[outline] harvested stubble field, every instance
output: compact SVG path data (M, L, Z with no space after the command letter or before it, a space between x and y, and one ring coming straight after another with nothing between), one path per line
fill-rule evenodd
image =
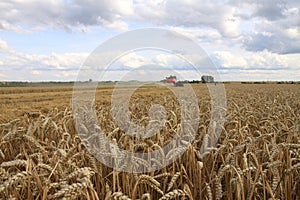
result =
M135 174L118 172L98 162L85 148L74 127L71 105L72 87L44 87L0 88L0 95L0 199L163 199L300 199L300 133L299 129L300 109L300 85L250 84L226 84L227 102L226 120L220 137L217 146L204 156L199 156L200 147L204 141L210 120L210 99L205 85L194 85L199 102L200 122L196 138L183 155L178 160L158 171L145 174ZM165 106L167 119L158 136L154 136L144 141L124 135L110 116L110 97L112 93L112 87L99 88L96 97L96 111L100 125L108 137L120 147L130 151L150 152L154 149L160 149L180 128L180 112L179 105L171 91L161 87L148 86L139 89L132 97L130 104L131 115L133 121L144 126L149 122L148 109L153 102Z

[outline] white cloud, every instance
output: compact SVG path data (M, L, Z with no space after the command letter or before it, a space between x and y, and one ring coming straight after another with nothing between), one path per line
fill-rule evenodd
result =
M239 18L233 16L235 15L232 14L228 16L227 17L223 22L221 25L222 31L223 29L223 34L226 36L236 37L239 36L239 30L238 30L240 22Z
M248 65L247 61L243 58L239 56L236 56L227 51L219 51L214 53L218 61L221 63L222 67L228 68L233 67L238 67L243 68L247 66Z
M0 39L0 49L2 50L3 49L4 50L8 48L8 47L7 43L3 40Z
M219 51L215 52L212 56L214 60L220 67L218 70L223 80L229 81L233 80L242 81L265 81L270 80L274 81L287 80L292 80L296 81L300 79L300 54L288 54L284 55L270 52L266 50L259 52L254 52L242 50L237 51Z
M37 70L33 70L31 73L31 74L36 75L40 75L41 73L41 72Z
M52 53L39 61L42 63L40 64L46 66L50 66L54 67L58 69L67 69L71 68L71 69L75 67L75 68L81 65L84 61L88 55L87 53L66 53L62 54Z
M112 22L110 21L105 20L99 17L97 20L103 27L108 29L115 30L125 31L128 30L128 24L125 22L121 20L116 20Z
M293 71L277 70L233 70L220 70L220 75L223 81L233 81L231 80L240 81L295 81L299 80L300 72L300 70Z
M3 78L7 77L6 76L5 74L1 74L0 72L0 77Z
M3 40L0 38L0 53L11 53L15 51L10 47L8 46L7 42Z
M132 14L133 10L133 5L131 0L125 0L109 1L103 0L99 1L93 0L75 0L71 1L59 0L44 1L32 0L28 0L24 1L4 1L0 2L0 29L15 31L22 31L23 24L31 29L41 29L44 27L50 27L54 29L62 29L67 31L71 31L83 25L86 26L101 26L105 28L119 29L123 30L128 27L122 18Z
M174 31L196 41L198 41L201 43L212 43L212 42L216 44L221 43L222 37L220 33L215 29L190 29L178 27L171 27L170 30L173 31Z
M292 60L286 55L282 55L274 53L272 53L266 50L265 50L261 52L252 52L242 51L238 52L220 51L215 52L213 56L214 56L220 66L224 68L247 69L251 70L252 69L262 69L266 70L279 69L286 69L292 67ZM300 57L298 60L298 67L300 64Z
M289 28L285 30L286 34L289 38L299 40L300 38L300 27L292 27L294 28Z
M178 62L178 57L173 56L175 55L167 54L160 54L158 55L153 59L155 63L159 64L165 67L174 66L178 65L179 61Z
M212 56L217 65L222 67L219 70L222 80L283 80L283 78L290 80L295 80L300 79L300 55L296 54L280 55L266 50L262 52L237 51L217 51ZM37 55L18 53L6 56L0 69L1 78L7 80L31 80L35 81L46 80L76 80L79 68L88 54L84 53L74 53L62 54L54 53L47 55ZM113 64L120 65L118 70L105 71L102 80L118 80L128 73L132 73L128 77L132 79L146 80L151 79L159 80L171 74L176 73L183 77L180 79L199 79L201 75L209 72L209 70L195 71L195 69L188 67L186 61L174 55L164 53L158 54L151 53L147 54L133 52L121 58ZM203 63L200 58L194 55L190 55L188 59L198 59L198 63ZM137 67L142 67L140 71L136 71ZM216 71L210 71L213 75ZM84 80L89 80L86 76Z
M146 64L149 64L149 60L145 57L134 52L132 52L130 53L125 55L121 57L118 61L123 65L129 67L135 68L140 67Z
M60 73L56 74L56 78L57 77L65 79L63 78L68 78L75 79L73 78L77 76L77 71L63 71Z
M1 65L0 69L0 73L5 74L5 78L8 80L65 80L61 77L66 77L70 80L76 80L76 75L78 72L78 70L86 58L88 54L86 53L67 53L63 54L53 53L48 55L46 54L29 54L17 52L15 52L8 54L4 54Z

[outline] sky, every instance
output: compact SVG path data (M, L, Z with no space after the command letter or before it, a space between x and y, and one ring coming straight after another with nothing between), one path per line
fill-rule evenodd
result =
M214 64L220 80L227 81L300 81L300 1L296 0L177 0L131 0L50 0L46 1L32 0L0 0L0 81L74 81L78 79L78 74L91 54L102 44L130 31L140 30L146 28L159 28L177 33L186 37L201 47ZM117 59L106 72L105 76L98 78L98 80L120 80L125 77L138 78L146 80L150 73L143 73L146 69L150 69L154 72L151 76L161 79L173 72L182 76L182 79L200 79L200 75L189 68L189 63L175 53L158 50L141 50L128 52ZM186 54L185 58L195 60L197 66L203 65L200 56ZM147 41L152 35L145 35L142 40ZM141 73L135 73L139 68Z

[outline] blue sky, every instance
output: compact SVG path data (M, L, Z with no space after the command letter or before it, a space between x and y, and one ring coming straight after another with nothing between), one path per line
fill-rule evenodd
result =
M184 0L180 1L170 0L156 0L152 1L140 0L133 1L127 0L108 1L104 0L53 0L47 1L29 0L25 1L11 0L1 0L0 5L0 81L64 81L76 80L80 68L91 52L105 41L127 31L143 28L161 28L177 32L193 40L204 49L216 65L222 80L245 80L249 81L262 80L300 80L300 1L288 0ZM118 60L119 69L129 69L144 68L148 65L167 66L183 66L182 61L173 56L158 51L154 53L138 52L127 54ZM176 71L186 79L194 79L199 77L182 67L177 67ZM120 72L110 72L106 79L120 80ZM167 72L161 72L162 79L166 74ZM145 40L151 36L145 36Z

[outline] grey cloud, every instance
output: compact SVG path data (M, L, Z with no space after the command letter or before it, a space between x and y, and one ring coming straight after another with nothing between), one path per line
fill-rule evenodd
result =
M290 39L286 37L280 37L280 35L271 36L267 36L260 34L256 34L258 35L253 35L250 40L246 41L245 44L246 49L250 51L260 51L267 50L274 53L286 54L293 53L300 53L300 40L296 40Z
M273 49L273 51L278 51L281 49L279 44L274 43L274 36L268 36L260 34L256 34L249 38L250 39L245 40L244 44L247 50L254 51L262 51L266 49Z
M246 20L249 20L253 18L264 18L270 21L274 21L285 17L285 13L289 6L294 5L294 0L242 0L244 1L238 0L233 0L229 1L230 6L236 7L238 16Z
M300 3L299 1L289 0L281 1L283 0L256 0L254 1L250 0L241 1L241 6L244 8L248 6L252 12L248 16L248 18L244 18L244 20L254 23L255 21L255 25L253 30L243 33L243 40L242 45L246 50L253 51L260 51L267 50L274 53L287 54L296 53L300 53ZM294 33L290 34L292 30Z
M257 5L256 4L257 9L253 14L254 18L256 16L260 16L272 21L275 20L277 20L284 17L283 13L286 8L286 3L281 0L259 0L261 1L256 1Z
M156 25L169 25L173 26L194 27L202 28L205 27L211 27L217 30L225 36L231 37L232 33L228 32L227 28L229 28L224 25L229 21L237 20L233 17L234 8L224 2L220 1L199 1L195 0L189 1L185 1L167 0L166 2L160 3L155 4L151 2L139 2L135 7L135 11L141 21L149 21Z

